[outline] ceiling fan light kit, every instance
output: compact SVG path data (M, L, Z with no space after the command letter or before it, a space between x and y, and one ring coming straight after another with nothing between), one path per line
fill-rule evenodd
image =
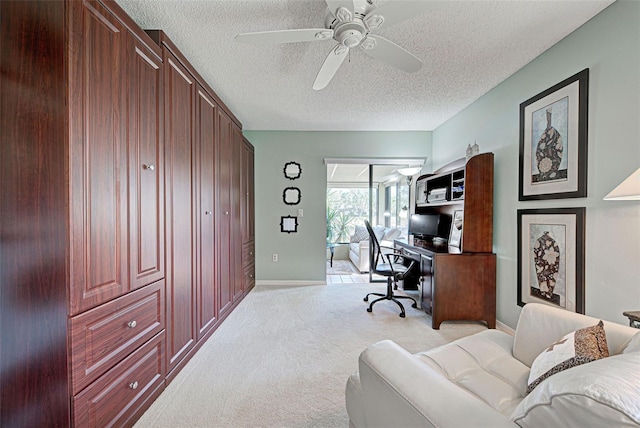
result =
M333 39L339 44L332 49L320 68L313 85L313 90L320 90L327 86L343 62L351 48L362 47L365 53L374 58L407 72L416 72L422 67L422 61L409 52L385 38L370 33L374 30L399 23L416 15L425 12L430 2L402 1L387 2L378 7L373 0L326 0L328 8L325 14L324 29L280 30L238 34L234 40L240 42L260 44L302 42Z

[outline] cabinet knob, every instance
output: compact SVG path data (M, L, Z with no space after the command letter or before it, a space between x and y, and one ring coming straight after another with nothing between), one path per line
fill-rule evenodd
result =
M225 215L229 215L229 211L225 211L224 214Z
M138 388L138 383L139 382L135 381L131 383L130 382L129 387L130 389L134 390Z
M134 320L129 322L128 321L127 326L130 328L135 328L137 326L137 322Z
M252 256L253 256L253 252L249 252L249 255Z
M249 278L253 278L253 275L251 274L250 273Z
M211 215L212 212L210 211L205 211L205 215Z
M144 164L143 167L144 170L154 171L155 170L155 166L152 164Z

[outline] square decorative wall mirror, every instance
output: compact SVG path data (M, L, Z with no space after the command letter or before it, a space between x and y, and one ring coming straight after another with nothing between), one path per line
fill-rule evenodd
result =
M301 199L301 193L299 188L295 187L286 187L283 192L283 200L285 204L290 205L296 205L300 203Z
M292 161L285 164L284 169L284 176L290 180L294 180L300 177L302 171L301 166L299 163L295 162Z
M281 232L294 233L298 232L297 231L297 225L298 227L297 217L293 216L283 216L282 215L280 224L281 226Z

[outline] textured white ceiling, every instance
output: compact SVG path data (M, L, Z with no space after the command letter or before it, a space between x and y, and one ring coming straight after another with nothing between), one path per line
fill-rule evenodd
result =
M235 42L234 35L245 32L322 27L326 3L319 0L116 0L143 29L163 29L241 122L245 130L432 130L486 93L609 5L614 0L512 0L436 1L432 10L395 26L380 29L376 33L400 45L421 59L424 64L420 71L409 74L373 59L359 49L354 49L327 87L320 91L313 91L312 85L318 71L336 41L322 41L276 45L248 45Z

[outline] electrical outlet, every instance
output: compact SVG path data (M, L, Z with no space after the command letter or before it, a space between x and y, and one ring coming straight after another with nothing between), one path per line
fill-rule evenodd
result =
M300 208L298 210L298 217L303 217L303 210L304 209Z
M278 255L277 253L273 253L272 256L272 260L273 262L277 262L278 260Z

